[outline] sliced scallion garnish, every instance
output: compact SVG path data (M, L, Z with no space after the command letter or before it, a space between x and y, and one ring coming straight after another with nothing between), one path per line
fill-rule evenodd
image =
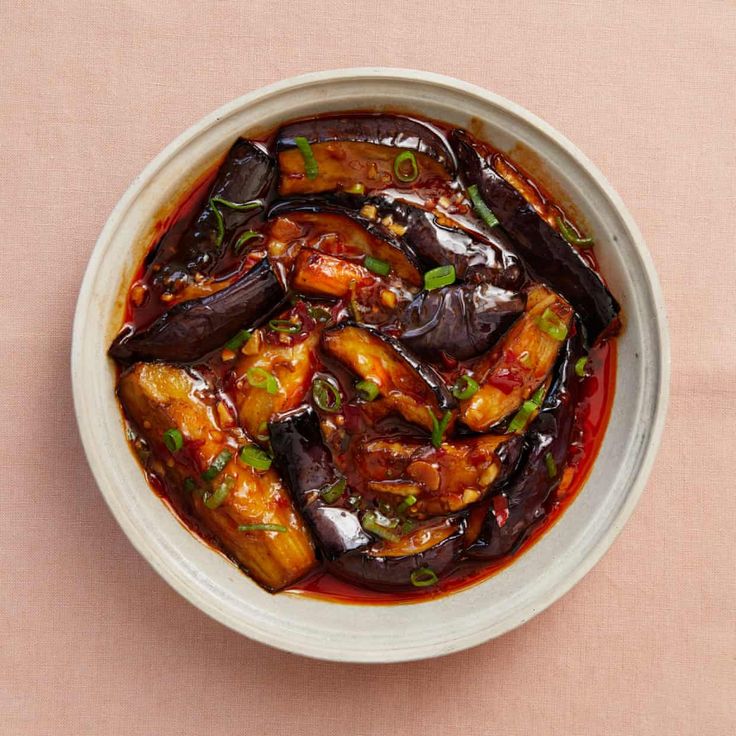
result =
M546 466L548 475L550 479L556 477L557 473L557 468L555 460L551 452L547 452L544 457L544 461Z
M238 240L234 243L233 249L236 254L239 254L242 249L247 243L256 238L263 238L264 236L260 233L256 231L251 230L247 230L239 236Z
M455 267L451 265L444 265L430 270L424 274L424 285L426 290L432 290L453 284L456 279Z
M534 411L538 410L538 405L532 400L523 401L523 404L514 416L508 426L508 433L514 433L523 431L527 425Z
M446 411L440 421L438 421L433 412L428 406L427 410L431 418L432 424L431 440L434 447L438 448L441 446L444 434L451 419L452 415L450 411Z
M177 453L183 446L183 436L180 430L176 428L169 428L163 434L163 441L167 448L172 453Z
M312 388L312 392L315 402L320 409L329 413L336 413L340 410L342 401L339 389L330 382L321 378L317 378L313 383Z
M225 343L225 347L233 351L239 350L250 338L252 333L248 330L242 329L235 334L232 338Z
M330 312L322 307L309 305L307 308L308 313L311 318L318 322L323 323L330 321L333 318Z
M419 175L419 169L415 155L412 151L405 150L397 155L394 161L393 168L394 173L397 179L404 183L409 183L415 181Z
M253 445L249 445L242 448L239 455L240 461L258 470L267 470L271 467L273 460L270 455L260 448Z
M396 511L398 514L402 514L409 508L417 503L417 498L412 495L407 495L401 503L397 506Z
M393 530L398 524L398 520L390 520L372 511L368 511L363 515L362 522L363 528L382 539L389 541L398 541L400 537Z
M213 492L204 494L203 501L206 507L210 509L216 509L225 501L234 483L234 478L231 476L226 476L221 483L217 486Z
M294 141L304 161L305 173L308 179L313 180L318 176L319 172L318 164L308 140L302 136L296 136Z
M469 374L464 374L458 378L452 389L453 396L460 400L466 400L472 397L479 389L479 384Z
M361 399L368 401L372 401L376 399L380 392L379 386L374 382L370 380L363 380L356 383L355 387Z
M380 275L385 276L389 274L391 270L391 267L389 263L369 255L365 257L364 264L365 268L374 273Z
M232 453L228 450L222 450L214 459L210 465L201 475L204 480L211 481L220 474L232 457Z
M296 322L284 319L271 319L268 324L270 329L277 332L288 334L296 334L301 330L302 326L300 322Z
M243 532L262 531L282 533L286 533L288 530L286 526L278 524L262 523L257 524L243 524L238 526L238 531Z
M430 568L426 566L413 570L410 576L410 581L413 586L418 587L429 587L435 585L439 579L436 573Z
M263 389L270 395L274 395L278 393L279 385L276 377L264 369L257 366L253 366L246 371L246 378L251 387Z
M578 377L585 377L586 373L586 369L588 361L588 358L584 356L580 358L576 361L574 370Z
M321 491L320 495L323 501L328 504L332 504L342 497L347 487L347 480L343 476L331 484Z
M214 197L209 200L209 206L215 217L217 231L215 243L216 249L221 247L225 232L224 219L218 205L238 211L247 211L251 209L259 208L263 206L262 200L253 200L243 203L238 203L219 197Z
M562 341L567 337L568 329L566 325L554 311L548 307L536 321L537 326L544 332L549 335L555 340Z
M489 208L480 194L477 185L471 185L467 190L475 211L478 215L489 228L495 227L500 222L490 208Z
M562 237L569 243L577 247L586 248L592 246L594 242L593 237L579 237L573 228L561 217L557 217L557 223Z

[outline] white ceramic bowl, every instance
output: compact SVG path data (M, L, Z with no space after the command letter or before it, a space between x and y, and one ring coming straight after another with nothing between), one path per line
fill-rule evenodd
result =
M630 515L642 491L658 445L666 411L669 377L669 352L663 300L649 255L638 229L618 196L591 162L566 139L537 117L503 98L455 79L417 71L368 68L320 72L277 83L235 100L202 120L172 142L133 182L111 214L92 253L78 300L73 334L72 371L76 416L89 463L109 507L136 548L175 589L206 613L242 634L285 650L324 659L363 662L390 662L438 656L476 645L524 623L568 591L604 554ZM481 136L516 159L573 207L596 238L601 269L622 306L627 325L619 341L616 396L607 433L591 474L578 498L543 538L504 571L471 588L432 601L394 606L350 606L289 594L268 595L236 568L189 533L149 488L125 438L114 390L114 369L105 352L121 321L124 291L151 236L152 223L241 134L270 127L291 118L331 111L398 107L467 128L473 119L482 124Z

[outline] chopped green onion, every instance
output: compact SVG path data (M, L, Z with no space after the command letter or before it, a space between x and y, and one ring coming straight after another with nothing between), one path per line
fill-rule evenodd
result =
M229 340L225 343L225 347L233 351L239 350L250 338L252 334L249 330L242 329L238 332Z
M274 395L278 393L279 385L276 377L264 369L256 366L247 369L246 378L249 384L255 388L265 389L269 395Z
M256 439L257 439L263 442L266 442L270 440L270 435L267 421L262 421L259 425L257 429Z
M583 378L585 375L588 358L586 357L582 357L577 360L574 370L577 376Z
M341 396L339 390L331 382L318 378L313 383L312 392L315 402L321 410L331 413L337 413L341 407Z
M268 324L270 329L277 332L292 334L296 334L301 330L302 326L300 322L292 322L291 320L279 319L271 319Z
M347 502L350 507L354 509L358 507L362 500L362 496L358 494L354 495L348 496Z
M232 457L232 453L227 450L222 450L215 458L207 469L201 475L204 480L209 481L213 480L226 466Z
M379 275L385 276L389 274L391 270L391 265L387 262L373 257L369 255L365 257L364 266L370 271Z
M184 482L184 490L188 493L192 493L197 489L197 485L195 481L191 477L187 477Z
M424 285L426 290L432 290L453 284L456 279L455 267L451 265L445 265L432 269L424 274Z
M214 197L209 200L209 206L216 219L217 233L215 243L216 248L220 247L224 238L225 230L224 222L221 211L217 207L218 204L228 208L240 211L245 211L263 206L262 200L253 200L243 203L238 203L227 200L220 197Z
M400 528L402 535L407 534L415 529L417 525L415 521L408 519L402 523Z
M362 521L362 526L368 531L374 534L380 538L389 541L399 541L399 536L390 530L394 527L397 526L398 522L393 522L390 527L381 521L383 517L371 511L367 511L363 516Z
M287 527L279 524L274 524L263 523L259 524L244 524L238 526L238 531L244 532L259 531L263 531L285 533L288 531Z
M321 307L315 307L310 305L306 308L310 317L318 322L324 323L328 322L332 319L332 315L328 310Z
M594 241L592 237L579 237L575 231L562 217L557 217L557 223L562 237L570 244L583 248L590 247Z
M251 240L255 238L261 238L265 237L260 233L252 230L248 230L242 233L234 245L233 248L237 255L245 245Z
M499 221L493 212L489 208L480 194L477 185L471 185L467 190L475 210L478 215L490 229L491 228L499 224Z
M321 491L320 495L323 501L328 504L332 504L342 497L347 487L347 480L343 476Z
M212 493L205 493L203 500L206 507L210 509L216 509L222 504L227 497L234 483L234 478L231 476L226 476L223 480Z
M546 466L548 475L550 479L556 477L557 473L557 467L553 456L551 452L547 452L544 457L544 461Z
M319 167L309 142L304 136L296 136L294 141L304 160L305 172L308 179L313 180L319 175Z
M365 188L364 184L358 182L348 187L344 188L344 192L351 194L362 195L365 193Z
M439 579L435 572L430 568L426 566L413 570L410 576L410 581L413 586L418 587L429 587L435 585Z
M163 441L169 451L173 453L178 452L183 446L183 434L176 428L170 428L163 433Z
M531 397L530 400L534 403L539 407L542 403L546 392L544 385L540 385L539 387Z
M400 514L404 513L407 509L417 503L417 498L412 495L407 495L404 499L396 508L396 512Z
M469 374L464 374L458 378L452 389L452 393L458 400L466 400L472 397L479 389L479 384Z
M267 470L271 467L273 460L270 455L260 448L253 445L242 447L239 456L240 461L258 470Z
M374 382L370 380L364 380L357 382L355 387L361 399L368 401L374 401L380 392L379 386Z
M566 338L568 331L567 327L563 321L559 318L557 314L548 307L541 316L536 321L537 326L543 331L549 335L555 340L562 341Z
M407 150L398 154L394 161L393 167L394 173L397 179L402 182L407 183L415 181L419 175L419 170L415 155L412 151ZM409 170L407 171L404 164L409 163Z
M528 400L523 402L521 407L512 419L508 426L508 433L514 433L523 431L527 425L532 414L538 409L538 405L533 400Z
M446 411L440 421L437 420L432 410L428 406L427 409L432 421L432 430L431 435L432 439L432 443L435 448L439 448L441 445L445 431L452 417L451 411Z

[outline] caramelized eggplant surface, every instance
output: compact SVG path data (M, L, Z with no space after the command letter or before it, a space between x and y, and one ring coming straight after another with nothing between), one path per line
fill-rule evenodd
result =
M348 113L287 122L261 139L238 138L218 168L196 186L153 245L128 289L124 324L107 351L118 367L117 391L131 443L153 488L191 529L269 592L289 590L352 601L395 602L451 591L487 576L538 537L574 498L600 444L612 398L619 307L598 272L590 240L536 182L487 143L441 123L393 114Z

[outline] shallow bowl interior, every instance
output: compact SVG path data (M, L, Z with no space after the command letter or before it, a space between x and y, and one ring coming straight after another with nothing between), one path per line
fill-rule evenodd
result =
M360 69L317 73L282 82L235 100L182 134L139 175L113 211L98 240L87 269L77 305L72 352L72 372L77 420L87 456L101 491L124 531L141 553L175 589L209 615L249 637L297 653L333 660L376 662L399 661L441 655L477 644L523 623L560 597L592 567L620 531L642 491L660 435L666 407L668 380L668 346L663 304L653 268L643 240L621 201L594 166L575 147L545 123L514 104L481 89L449 78L409 70ZM120 324L123 306L122 291L138 264L156 218L172 206L193 179L225 151L238 135L268 128L290 118L339 110L398 108L470 128L515 159L574 210L595 238L602 271L622 305L627 324L619 342L617 389L609 426L598 459L579 497L546 535L507 569L476 586L436 600L397 606L350 606L289 594L269 595L188 532L149 488L128 446L114 394L114 370L105 350Z

